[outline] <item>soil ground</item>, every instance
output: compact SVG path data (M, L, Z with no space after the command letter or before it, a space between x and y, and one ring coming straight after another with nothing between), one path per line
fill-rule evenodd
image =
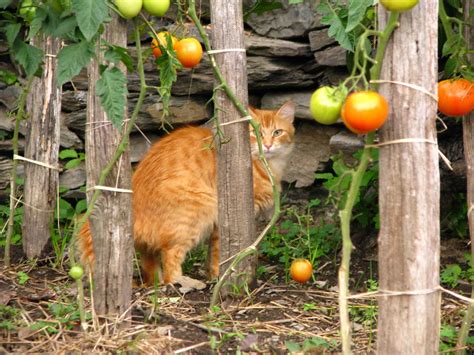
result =
M337 353L340 349L339 325L337 295L337 267L333 261L321 263L313 281L302 285L286 279L285 270L279 265L273 265L263 258L259 261L267 270L246 296L226 301L217 308L209 311L209 300L213 284L208 285L206 289L182 294L177 288L168 286L157 289L134 288L132 311L132 320L129 328L118 328L116 319L89 320L89 331L81 331L75 300L77 292L75 285L62 269L51 267L51 260L44 260L34 263L22 261L17 258L12 267L6 268L0 264L0 352L14 353L33 352L52 352L56 353L77 352L121 352L209 354L214 353L262 353L285 354L289 352L321 353ZM353 352L359 354L375 353L376 343L377 298L351 300L351 318L353 322ZM377 264L368 256L355 251L351 268L351 290L353 294L367 291L367 282L376 279ZM465 304L449 295L442 294L442 324L458 327L461 321L461 315L466 308ZM455 262L459 263L463 253L470 251L467 241L454 239L442 242L443 264ZM469 285L461 283L455 291L467 296L470 291ZM200 266L196 265L191 273L193 277L204 279ZM86 296L86 310L91 314L91 298Z

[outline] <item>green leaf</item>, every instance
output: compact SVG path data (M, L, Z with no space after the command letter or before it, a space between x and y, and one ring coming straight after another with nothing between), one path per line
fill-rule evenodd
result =
M373 0L349 0L349 12L347 24L345 32L349 32L353 30L361 22L365 15L367 8L373 4Z
M42 29L44 22L47 17L47 12L42 8L40 7L36 9L35 15L32 21L31 22L29 30L27 39L29 40L36 36L41 29Z
M108 119L112 122L115 127L120 128L122 124L124 117L128 91L127 88L127 79L124 73L118 67L113 67L105 70L97 82L96 93L100 98L102 106L107 114Z
M123 47L112 45L104 41L103 44L107 46L108 49L105 52L104 56L105 60L115 64L122 62L130 72L134 70L133 61L127 49Z
M108 13L108 9L106 0L76 0L72 2L72 8L77 17L77 21L80 29L85 38L89 41L95 36L98 31L101 24L105 22L109 17Z
M0 8L4 9L5 8L9 6L12 2L12 0L0 0Z
M445 41L442 48L442 57L447 56L453 53L454 53L455 49L459 46L461 40L463 39L456 36Z
M54 29L50 34L55 37L64 37L68 34L73 33L77 25L77 19L74 17L68 17L64 19L61 19L57 24L57 25Z
M449 78L453 77L458 66L458 62L456 58L449 58L446 62L444 68L444 77Z
M288 350L290 353L297 352L301 352L301 347L298 343L287 341L285 341L285 345Z
M322 15L321 24L331 25L328 30L328 35L335 38L340 45L347 50L352 51L354 46L351 41L350 36L346 31L344 23L342 19L345 14L344 9L337 11L327 0L319 2L321 3L316 7L316 11Z
M15 58L18 62L24 69L26 73L27 77L32 77L38 70L43 62L43 58L44 54L42 50L36 47L19 40L17 40L12 48L13 53Z
M76 214L80 214L87 210L87 201L86 199L82 199L77 202L75 210Z
M76 44L72 44L65 47L57 54L58 66L58 79L57 77L58 87L69 81L75 76L79 74L80 72L89 62L95 55L95 48L94 44L86 41L83 41Z
M82 160L80 159L72 159L65 164L64 168L67 170L72 169L79 166L80 165Z
M5 29L5 33L9 47L13 47L15 41L21 29L21 24L19 23L14 23L7 25Z
M155 61L159 67L160 71L160 86L158 89L158 91L162 100L164 114L167 115L168 113L169 102L171 97L171 89L172 85L177 79L177 68L182 67L180 63L175 56L175 53L172 49L172 41L167 41L169 52L173 55L171 56L166 52Z
M60 150L59 157L60 159L77 158L78 158L78 154L76 150L72 149L65 149L61 151Z
M16 274L18 275L18 281L20 285L22 285L26 283L29 279L30 278L29 275L22 271L20 271Z

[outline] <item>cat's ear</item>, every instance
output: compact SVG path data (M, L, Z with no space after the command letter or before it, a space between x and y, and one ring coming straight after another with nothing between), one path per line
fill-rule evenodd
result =
M248 110L251 116L255 117L253 118L258 117L257 111L256 110L253 106L249 105L248 108Z
M290 101L288 101L280 107L277 112L277 115L282 118L286 120L290 123L292 123L294 119L295 115L295 106L294 102Z

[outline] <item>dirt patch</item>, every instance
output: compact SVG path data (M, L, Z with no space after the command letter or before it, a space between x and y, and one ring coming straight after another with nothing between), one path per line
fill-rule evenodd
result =
M329 260L316 271L316 282L301 285L287 280L282 266L268 264L268 260L261 260L267 271L252 290L244 297L229 300L214 309L209 310L209 300L213 285L209 284L205 290L182 294L175 288L169 286L157 289L134 288L130 327L119 328L115 319L97 321L91 311L91 297L86 297L86 307L89 317L87 333L81 330L76 303L76 288L63 270L51 268L47 260L37 263L19 263L9 268L1 267L0 272L0 351L11 352L110 352L133 351L151 353L190 353L194 354L249 352L265 352L281 354L304 349L313 353L337 352L340 348L336 268L334 261ZM376 298L350 301L350 306L353 325L353 352L358 353L371 353L375 351L377 310ZM377 263L355 252L351 272L351 289L352 293L365 292L376 277ZM443 293L442 323L457 327L460 323L465 304ZM465 244L458 252L467 252L469 247ZM453 260L452 249L448 248L449 259ZM461 285L457 292L468 291Z

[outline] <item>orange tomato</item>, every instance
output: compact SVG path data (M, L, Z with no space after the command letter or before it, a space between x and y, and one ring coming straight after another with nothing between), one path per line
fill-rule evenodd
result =
M438 83L438 110L447 116L463 116L469 114L474 108L474 84L468 80L460 78L462 79L444 80Z
M151 46L153 50L153 55L157 58L161 56L162 52L158 44L159 43L162 47L167 47L168 39L171 38L173 49L176 49L176 45L178 42L177 38L173 36L168 32L164 31L157 34L158 42L156 38L153 38L151 45Z
M354 92L347 97L341 111L341 116L347 128L358 134L364 134L375 130L381 127L384 123L388 115L389 105L383 96L374 91L361 91L359 92Z
M296 259L291 263L290 270L290 275L292 279L300 283L304 283L308 281L311 277L313 272L312 265L307 259Z
M201 43L195 38L190 37L179 40L176 46L175 50L177 55L177 58L180 62L185 68L192 68L196 66L200 63L203 53Z

